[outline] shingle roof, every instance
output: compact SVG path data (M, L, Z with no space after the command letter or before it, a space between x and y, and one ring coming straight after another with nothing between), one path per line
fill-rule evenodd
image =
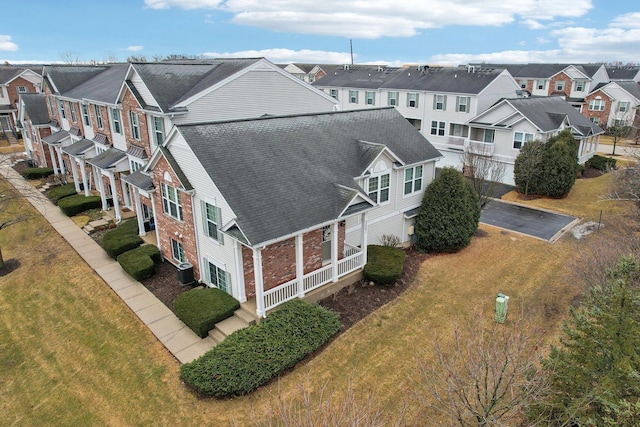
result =
M92 158L87 160L88 163L93 165L101 169L109 169L113 167L118 163L122 161L127 158L127 154L122 151L114 148L110 148L103 152Z
M85 66L63 65L50 65L44 67L44 73L50 77L58 91L58 94L65 96L67 92L87 81L108 69L108 66Z
M606 67L610 80L633 80L640 72L640 67L635 66L631 67Z
M186 191L194 190L191 184L179 165L169 150L165 146L160 146L159 149L169 164Z
M51 135L49 135L43 138L42 139L43 142L53 145L58 144L65 139L70 138L70 136L68 132L64 130L61 130Z
M539 128L542 132L548 132L558 129L566 116L570 124L578 130L584 135L591 134L599 134L605 132L581 114L561 97L531 97L527 98L510 99L505 101L512 105Z
M615 83L617 84L636 98L640 100L640 83L633 81L619 81Z
M29 94L21 94L21 98L24 104L24 107L27 114L33 125L47 125L50 121L47 108L45 95L42 93L31 93Z
M142 159L147 159L148 157L144 147L133 144L130 144L129 147L126 152L129 155Z
M391 89L473 94L479 93L498 77L503 70L498 69L470 72L465 68L425 67L419 69L415 67L395 68L371 66L356 66L348 69L338 68L331 71L312 85L327 87L344 87L368 89L376 89L380 88Z
M202 62L176 63L134 63L133 67L142 79L163 112L168 112L176 104L225 79L260 59L226 59L224 60L214 60Z
M102 103L111 104L116 104L119 91L123 83L128 68L128 64L111 64L103 71L64 93L64 96L75 99L86 99Z
M77 156L85 153L95 147L95 145L93 141L84 138L66 147L62 148L62 151L72 156Z
M22 67L8 66L0 66L0 84L5 84L14 78L23 71L26 69Z
M469 64L479 69L507 69L514 78L537 78L544 79L549 78L570 66L573 66L588 77L592 77L600 68L603 64L568 64L546 63L509 64Z
M151 177L140 170L138 170L125 177L124 176L123 180L128 183L143 190L148 191L152 190L155 188Z
M418 163L441 157L440 153L409 123L393 108L291 116L269 117L259 119L176 126L236 215L237 224L251 244L257 244L336 219L347 206L347 191L356 195L358 188L355 177L361 176L369 165L362 158L372 159L371 145L358 141L367 141L385 145L406 164Z

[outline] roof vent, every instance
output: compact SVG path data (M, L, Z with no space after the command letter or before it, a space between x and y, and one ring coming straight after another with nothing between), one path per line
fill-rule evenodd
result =
M470 73L474 73L475 71L475 66L469 65L467 67L467 72Z
M378 65L380 66L377 67L377 71L380 72L384 71L384 70L383 66Z
M344 64L343 69L345 70L349 70L349 64Z

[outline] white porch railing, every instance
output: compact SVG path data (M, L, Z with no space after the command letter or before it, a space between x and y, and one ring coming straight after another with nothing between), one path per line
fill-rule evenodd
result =
M263 293L264 307L265 312L281 304L298 296L298 280L294 279L290 281L266 291ZM302 277L303 287L303 295L313 290L333 281L332 272L332 265L328 265L307 274ZM338 261L338 278L342 277L363 267L362 263L363 259L363 253L358 248L357 252Z
M445 139L445 143L448 145L463 147L464 147L465 143L465 139L464 137L452 136L447 136Z
M488 156L492 156L494 152L494 143L489 143L467 139L465 142L465 147L469 152L480 155Z

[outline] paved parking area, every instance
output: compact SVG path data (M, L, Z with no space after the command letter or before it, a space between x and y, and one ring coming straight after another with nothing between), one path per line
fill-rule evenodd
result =
M565 231L570 227L568 226L578 220L577 218L544 210L537 209L497 200L492 200L486 204L481 213L480 222L497 227L553 242Z

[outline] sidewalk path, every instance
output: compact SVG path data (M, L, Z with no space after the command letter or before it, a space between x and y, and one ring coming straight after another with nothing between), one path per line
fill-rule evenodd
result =
M53 227L73 248L98 275L103 279L122 300L141 320L167 349L182 363L193 361L215 346L215 342L209 337L201 339L179 319L143 285L129 276L121 267L118 262L108 257L103 249L45 196L27 182L10 166L3 163L2 174L46 218Z

